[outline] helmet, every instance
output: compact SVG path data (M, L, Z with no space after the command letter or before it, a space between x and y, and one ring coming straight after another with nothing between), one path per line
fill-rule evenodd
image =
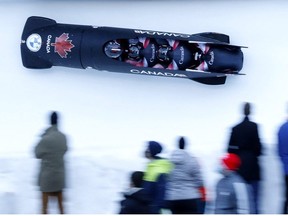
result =
M104 48L104 51L107 56L111 58L116 58L120 57L123 52L122 48L121 50L121 45L116 41L111 41L107 43L106 44Z
M160 61L170 61L170 59L169 52L173 49L170 46L166 45L160 45L157 52L157 56Z
M129 47L128 54L129 58L134 59L138 59L140 56L140 48L139 46L134 44L130 44Z

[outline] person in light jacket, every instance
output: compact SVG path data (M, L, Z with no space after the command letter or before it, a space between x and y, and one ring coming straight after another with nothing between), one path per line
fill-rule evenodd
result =
M58 120L58 116L56 112L52 112L50 119L51 125L44 133L40 141L35 148L35 152L36 158L41 160L41 166L39 176L39 182L40 190L42 193L42 213L47 215L48 199L49 196L56 196L58 200L58 204L60 213L63 214L64 212L62 201L62 191L65 186L65 171L64 156L67 150L67 142L66 137L63 133L59 131L57 126Z
M205 190L201 172L200 166L196 158L190 155L185 149L185 141L184 137L180 137L178 145L179 148L173 151L171 155L170 160L173 165L173 169L169 175L166 193L166 199L168 203L169 208L173 214L195 214L204 213L199 208L200 203L205 200Z
M223 176L223 178L219 180L216 186L215 214L256 214L254 204L252 197L252 193L251 188L240 175L236 172L239 167L241 163L241 159L238 155L231 153L227 153L221 160L220 172Z

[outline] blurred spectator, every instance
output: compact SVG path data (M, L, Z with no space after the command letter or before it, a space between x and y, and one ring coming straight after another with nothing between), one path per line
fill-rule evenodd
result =
M240 158L242 162L239 168L238 172L247 183L250 184L253 190L254 203L256 212L254 213L260 213L258 208L259 204L259 194L260 172L260 168L258 158L261 154L262 148L259 137L257 124L249 120L249 116L251 112L251 107L250 103L244 103L243 109L244 119L241 123L233 127L228 146L228 152L237 154Z
M147 166L144 176L144 182L143 187L147 192L151 200L150 207L150 213L157 214L161 213L161 210L166 208L165 201L165 195L167 179L167 176L170 172L172 168L172 164L166 159L164 159L157 155L162 152L162 146L157 142L153 141L149 141L147 148L145 151L145 157L149 159L150 161Z
M125 199L121 201L121 207L120 214L149 214L150 212L149 205L150 201L148 195L144 189L142 188L143 186L143 180L144 172L138 171L136 171L131 174L130 187L127 192L124 193L124 197Z
M14 161L14 158L7 157L7 158L0 157L0 165L1 163L0 170L0 214L16 214L17 212L17 206L19 203L17 197L17 185L15 183L15 177L13 174L13 170L12 166L11 166ZM18 174L16 178L20 177L18 176Z
M64 161L63 157L67 150L67 144L66 137L63 133L59 131L57 126L58 122L58 116L56 112L52 112L50 117L50 121L51 125L44 133L40 141L35 148L35 152L36 158L41 159L41 166L39 176L39 181L40 191L42 191L42 213L47 215L48 200L49 196L56 196L58 200L58 204L60 213L64 215L64 211L62 201L62 191L65 186L65 172Z
M196 158L190 155L185 149L185 141L184 137L180 137L178 144L178 149L173 151L170 159L174 166L172 171L169 176L166 193L166 198L168 201L168 206L173 214L196 214L203 213L204 208L202 205L201 211L199 205L203 204L203 200L205 205L205 190L201 173L200 167Z
M288 170L288 119L286 119L286 120L281 126L278 132L278 153L280 157L281 161L283 165L284 173L285 191L285 199L283 209L283 214L287 214L288 212Z
M216 214L251 214L255 213L254 205L252 201L252 196L251 191L249 186L236 171L239 167L241 163L240 158L236 154L229 153L221 160L221 164L219 172L223 175L223 178L218 181L216 188L215 213Z

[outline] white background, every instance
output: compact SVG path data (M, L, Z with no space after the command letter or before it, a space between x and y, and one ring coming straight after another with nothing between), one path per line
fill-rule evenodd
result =
M181 1L141 0L87 1L1 0L0 5L0 47L1 51L0 90L1 111L0 124L0 192L0 213L39 213L41 208L40 194L36 185L39 160L34 159L33 150L42 132L48 125L48 113L52 110L58 110L61 115L60 129L68 134L70 151L67 156L67 173L69 178L65 192L66 213L117 213L121 196L120 192L126 188L129 171L144 170L146 161L143 157L146 141L153 140L161 142L164 147L163 156L168 156L174 148L179 135L186 136L189 143L189 151L198 157L201 164L210 199L213 200L214 186L219 176L214 170L219 158L225 151L232 126L242 120L241 107L243 102L251 102L253 107L251 119L259 123L260 136L265 150L261 161L263 173L261 209L263 213L279 213L281 208L282 184L281 168L276 153L276 135L279 125L286 119L287 86L287 49L288 45L287 34L288 2L276 0L270 1L233 1L209 0ZM114 73L102 71L73 69L58 67L46 70L35 70L27 69L22 66L20 52L20 43L22 31L27 18L34 15L51 18L61 23L122 27L185 33L196 33L208 31L220 32L230 35L231 43L250 47L244 50L244 66L242 71L246 76L229 76L224 86L208 86L185 79L169 78ZM50 212L58 213L54 202Z

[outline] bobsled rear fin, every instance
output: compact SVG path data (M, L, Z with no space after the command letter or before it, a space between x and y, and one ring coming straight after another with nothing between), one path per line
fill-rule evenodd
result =
M186 75L189 79L203 84L212 85L220 85L225 84L226 78L226 74L214 72L208 71L196 70L190 69L186 69Z
M195 44L199 44L212 45L216 45L233 48L248 48L247 46L239 45L230 44L222 42L209 42L201 41L193 40L189 40L188 43Z
M202 33L194 34L194 36L198 36L203 37L211 40L207 40L207 42L220 42L229 44L230 43L230 39L228 35L220 33L212 32L204 32ZM205 39L204 41L206 41Z
M202 84L213 85L221 85L225 84L226 80L226 76L221 76L219 77L212 77L196 78L191 78L189 79L197 82L198 82Z

